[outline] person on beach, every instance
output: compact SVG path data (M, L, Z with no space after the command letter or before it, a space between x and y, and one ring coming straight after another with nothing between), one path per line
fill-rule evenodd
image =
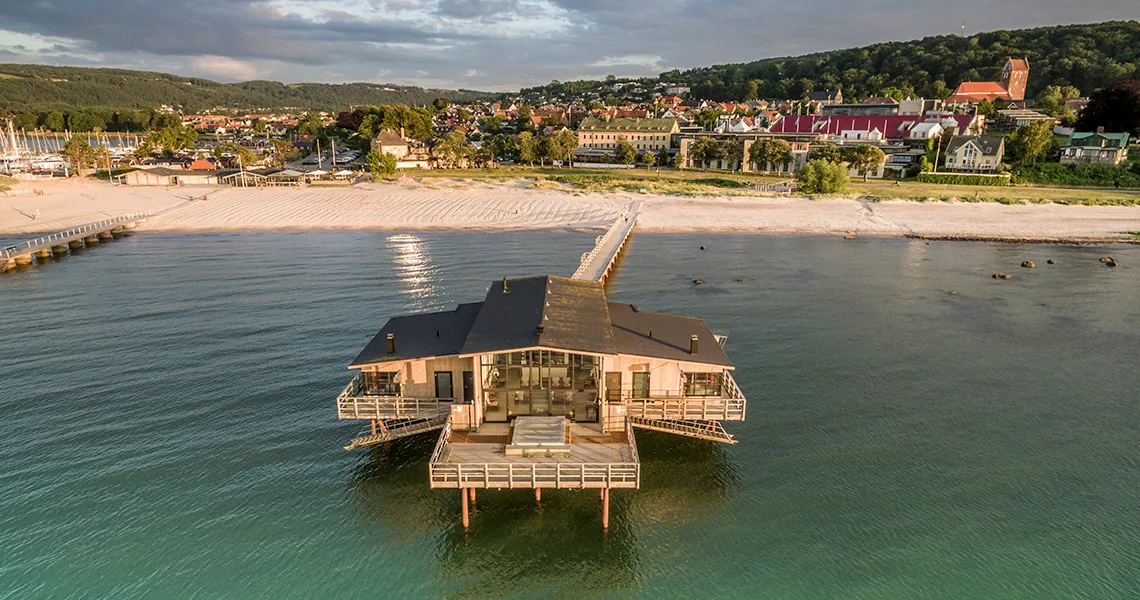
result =
M38 220L40 215L40 210L38 209L36 209L33 218L33 220Z

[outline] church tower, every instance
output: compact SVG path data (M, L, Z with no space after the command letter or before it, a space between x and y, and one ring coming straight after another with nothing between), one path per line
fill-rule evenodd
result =
M1029 71L1029 66L1028 59L1017 59L1009 58L1003 69L1001 82L1008 92L1011 100L1018 101L1024 101Z

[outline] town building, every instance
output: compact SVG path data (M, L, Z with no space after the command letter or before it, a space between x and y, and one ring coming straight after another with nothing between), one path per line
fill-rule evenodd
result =
M1059 120L1039 112L1027 109L1006 109L997 111L994 117L987 125L987 133L994 133L1011 134L1031 123L1044 120L1052 125L1058 124Z
M1062 150L1060 160L1061 164L1098 164L1117 165L1127 159L1128 153L1129 133L1106 133L1099 131L1094 133L1084 132L1073 133Z
M952 171L990 172L996 172L999 168L1004 155L1004 137L993 135L981 136L953 136L946 149L944 169Z
M680 131L677 120L666 118L621 118L601 119L592 117L584 120L579 127L578 136L579 148L612 150L623 139L631 144L640 151L648 150L653 151L670 148L672 141L672 136Z
M1029 75L1029 66L1028 59L1019 59L1009 58L1003 67L1001 82L962 82L945 102L948 105L972 105L982 101L997 102L1023 102Z
M398 132L388 129L383 129L374 136L371 142L371 149L379 152L383 154L391 154L398 159L406 157L410 152L408 143L403 134L403 131Z

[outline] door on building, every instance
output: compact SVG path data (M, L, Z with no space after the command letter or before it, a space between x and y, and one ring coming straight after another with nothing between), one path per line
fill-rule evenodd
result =
M473 403L475 398L474 393L474 375L473 371L463 371L462 375L463 395L463 401L466 403Z
M454 398L452 376L451 371L437 371L435 374L435 398L450 399Z
M607 402L614 403L619 403L621 400L621 394L622 372L606 372L605 377L605 394Z

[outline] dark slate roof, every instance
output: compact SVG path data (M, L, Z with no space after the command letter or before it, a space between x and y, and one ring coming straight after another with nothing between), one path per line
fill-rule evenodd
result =
M629 304L607 303L602 283L549 276L507 279L507 293L503 293L503 281L497 281L491 286L483 302L459 305L454 311L392 317L349 367L438 356L487 353L534 347L602 354L622 354L726 366L733 366L703 319L636 311ZM691 335L698 335L698 354L689 354ZM387 353L387 336L394 333L396 352Z
M362 365L459 354L470 329L483 303L460 304L454 311L392 317L372 340L351 363L349 367L358 367ZM387 337L388 333L394 333L396 352L391 354L387 353Z
M728 366L732 364L703 319L640 311L635 311L632 304L608 303L608 310L614 333L614 339L618 353L680 361ZM694 355L689 353L692 334L698 336L698 353Z
M979 148L984 156L995 156L1003 149L1004 137L993 135L971 136L962 136L956 135L951 138L946 151L947 154L955 153L960 148L967 143L974 142L975 146Z
M823 101L834 100L838 95L838 91L828 90L823 90L819 91L812 91L807 93L807 99L814 101Z
M613 338L609 325L604 289L602 283L549 276L507 279L507 290L504 294L503 281L497 281L490 288L462 349L462 354L470 354L538 346L574 351L608 354L615 353ZM537 328L542 325L542 334Z

